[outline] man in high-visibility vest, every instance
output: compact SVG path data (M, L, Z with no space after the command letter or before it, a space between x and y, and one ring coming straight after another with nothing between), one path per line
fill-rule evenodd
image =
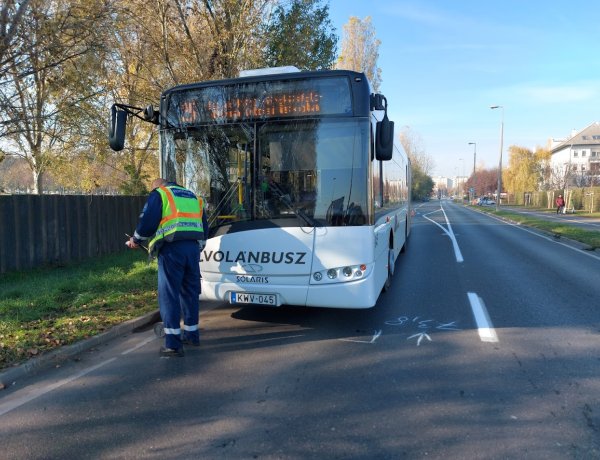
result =
M189 190L160 178L152 182L152 190L142 211L135 233L126 243L129 248L136 248L148 241L148 250L151 255L158 255L158 292L160 312L163 321L165 336L165 345L160 350L160 356L184 356L183 345L199 346L198 324L199 320L200 271L199 267L201 247L208 233L208 226L204 201ZM180 324L183 313L183 332Z

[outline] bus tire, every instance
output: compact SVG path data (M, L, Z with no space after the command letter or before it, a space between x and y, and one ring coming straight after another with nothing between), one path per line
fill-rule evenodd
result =
M394 271L395 264L394 253L394 249L390 246L388 250L387 276L384 285L383 289L386 293L391 287Z
M401 253L405 253L406 251L407 246L408 242L408 231L407 226L408 228L408 223L406 223L405 226L405 234L404 243L400 251Z

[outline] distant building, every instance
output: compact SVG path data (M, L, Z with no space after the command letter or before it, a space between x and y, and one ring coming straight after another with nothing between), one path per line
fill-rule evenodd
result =
M451 193L453 185L453 181L449 178L444 176L436 176L432 178L434 185L433 192L436 196L440 197L447 196Z
M453 183L452 179L445 176L433 176L432 179L434 183L434 187L441 189L447 190L452 188L453 187Z
M465 185L469 177L465 176L455 176L453 180L454 186L454 194L458 195L462 195L468 192L465 188Z
M454 178L450 178L445 176L435 176L431 178L433 179L434 185L433 192L435 196L444 197L454 195L460 195L465 193L464 187L466 182L468 178L465 176L455 176Z
M551 146L551 165L553 181L559 188L569 185L578 186L591 186L600 184L600 122L595 122L579 132L573 131L567 139L553 139Z

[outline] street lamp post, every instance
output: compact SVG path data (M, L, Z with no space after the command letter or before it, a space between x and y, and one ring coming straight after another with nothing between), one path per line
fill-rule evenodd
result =
M464 200L464 159L459 157L459 161L462 166L463 167L459 168L459 169L457 177L457 184L459 184L461 197L460 198L461 202L465 201ZM462 169L462 174L461 172Z
M492 109L498 109L498 108L502 109L501 123L500 142L500 152L498 173L497 186L497 194L496 207L496 211L499 211L500 198L501 194L501 187L502 183L501 179L502 169L502 164L503 142L504 114L504 107L497 105L489 107Z
M473 171L473 195L472 199L476 198L475 197L476 191L476 142L469 142L468 145L473 145L474 147L474 152Z

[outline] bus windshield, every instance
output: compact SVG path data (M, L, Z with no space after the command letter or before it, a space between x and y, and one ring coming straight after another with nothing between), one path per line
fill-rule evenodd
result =
M164 152L163 167L167 178L191 189L204 198L208 205L211 235L266 226L352 226L369 224L371 212L368 205L368 177L370 157L364 153L369 151L369 122L367 118L326 118L195 126L184 130L167 129L163 131Z

